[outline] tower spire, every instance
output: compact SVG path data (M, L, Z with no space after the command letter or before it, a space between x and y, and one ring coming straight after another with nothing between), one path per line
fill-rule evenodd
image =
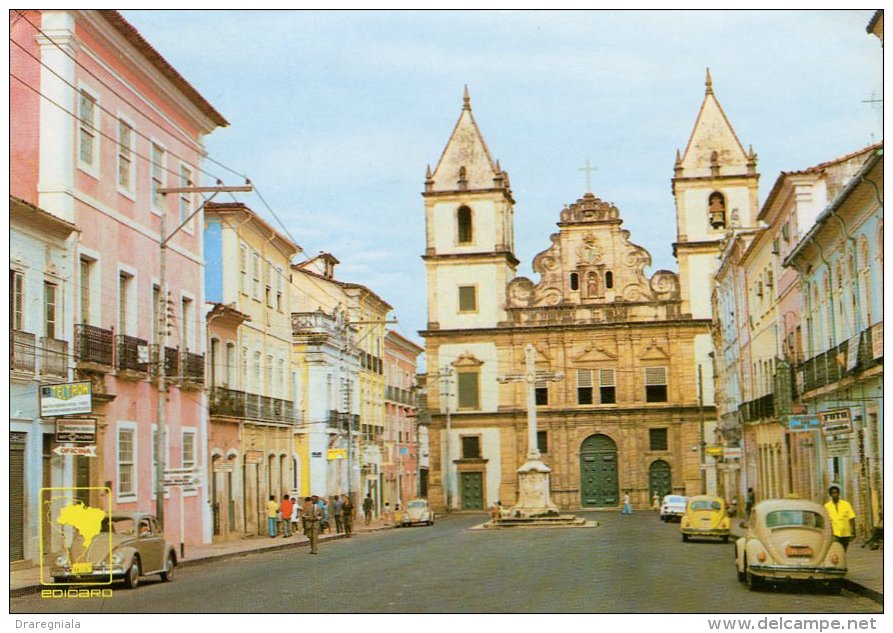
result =
M705 82L706 88L706 94L713 94L712 80L710 70L707 66L706 73L706 78Z
M470 97L467 84L464 86L463 105L463 110L471 110L470 101Z

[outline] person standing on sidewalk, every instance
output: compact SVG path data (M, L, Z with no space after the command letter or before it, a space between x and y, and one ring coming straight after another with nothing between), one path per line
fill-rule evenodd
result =
M270 538L274 538L277 534L278 530L279 516L279 505L276 501L274 495L270 495L269 501L267 503L268 530Z
M371 524L373 504L373 501L370 494L367 495L363 502L364 521L366 526L368 526Z
M831 500L824 505L831 520L834 540L841 543L845 551L846 551L850 542L856 535L856 524L855 520L856 516L852 507L847 501L840 498L840 488L836 485L831 485L828 490Z
M630 502L630 496L628 491L625 491L623 499L623 508L620 514L632 515L632 510Z
M348 538L350 537L352 532L353 508L349 495L343 495L342 510L342 521L345 533Z
M290 520L292 524L292 530L294 534L297 534L299 529L299 525L301 506L297 498L291 496L292 508L292 512Z
M752 509L755 504L755 494L753 488L749 487L747 492L744 513L744 519L745 521L749 520L750 514Z
M292 503L288 495L283 495L282 500L279 506L279 511L281 518L283 529L283 538L288 538L292 536L291 527L291 518L293 510Z
M317 504L318 497L314 496L312 497L306 497L304 505L302 509L301 515L304 533L310 541L310 554L317 554L318 546L320 521L321 519L321 511Z
M386 502L384 508L383 514L384 524L389 526L392 522L392 514L389 502Z
M343 533L343 517L342 519L343 504L339 496L335 495L330 503L331 511L332 512L335 524L336 533Z

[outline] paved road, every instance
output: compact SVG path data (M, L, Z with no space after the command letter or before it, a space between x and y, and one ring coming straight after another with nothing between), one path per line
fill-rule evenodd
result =
M662 524L652 512L640 512L628 517L613 513L586 513L603 524L596 529L470 531L466 529L484 521L484 515L459 515L438 521L434 527L417 527L368 534L320 545L320 555L310 555L305 547L179 569L173 583L148 580L135 591L116 588L110 600L46 600L35 594L10 600L10 612L366 612L441 613L480 612L697 613L835 613L882 612L879 604L846 592L838 596L807 592L801 588L752 592L736 580L732 544L682 542L676 524Z

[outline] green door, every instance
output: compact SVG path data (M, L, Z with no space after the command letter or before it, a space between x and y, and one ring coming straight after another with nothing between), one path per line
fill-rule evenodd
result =
M619 502L619 491L617 471L617 451L615 442L605 435L593 435L586 439L581 446L580 459L581 483L581 507L616 507Z
M460 473L461 495L461 510L483 510L483 473L479 472Z
M671 471L670 466L665 460L655 460L649 468L649 503L656 492L660 500L665 495L670 494L672 490L671 483Z

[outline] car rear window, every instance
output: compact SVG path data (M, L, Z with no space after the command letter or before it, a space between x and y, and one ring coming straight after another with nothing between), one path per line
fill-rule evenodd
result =
M715 511L721 509L721 506L719 502L714 500L699 500L691 503L691 510L711 510Z
M427 503L423 501L418 501L420 502L411 502L408 504L408 508L425 508L427 504Z
M768 513L766 517L766 526L770 528L793 527L803 527L820 529L824 529L824 520L822 516L816 512L800 510L786 510L782 511L776 511Z

